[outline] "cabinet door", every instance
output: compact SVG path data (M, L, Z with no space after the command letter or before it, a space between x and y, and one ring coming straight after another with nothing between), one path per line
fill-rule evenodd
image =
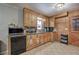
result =
M38 33L36 36L37 45L41 44L40 43L40 39Z
M29 13L24 13L24 26L30 26L30 21L31 23L30 18L31 14Z
M27 50L30 50L34 48L39 45L38 41L37 40L37 35L28 35L27 38Z
M26 42L26 49L29 50L31 45L30 42L30 35L27 35Z
M43 38L42 34L39 34L38 36L39 40L39 44L43 44Z
M49 32L48 34L47 32L47 42L51 41L50 40L50 36L51 37Z
M43 18L46 20L44 22L46 23L44 23L46 28L47 27L49 26L49 21L47 17Z
M56 19L53 18L48 19L50 20L50 27L54 27L55 26L54 21Z
M34 16L32 13L31 18L31 25L32 27L36 27L37 18L35 14Z
M37 39L36 35L32 35L32 38L33 42L32 46L35 47L37 46Z
M54 41L53 36L53 32L51 32L50 35L50 41L54 42L52 41Z
M42 34L44 35L43 38L45 44L47 41L47 33Z

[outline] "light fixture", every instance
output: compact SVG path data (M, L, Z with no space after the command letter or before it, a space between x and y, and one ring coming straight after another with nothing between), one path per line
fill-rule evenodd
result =
M56 3L55 6L55 8L62 8L64 5L64 3Z

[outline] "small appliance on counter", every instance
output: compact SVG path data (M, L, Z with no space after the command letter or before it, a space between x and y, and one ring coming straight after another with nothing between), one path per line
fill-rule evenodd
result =
M49 28L48 27L44 27L45 32L49 32Z
M22 28L9 28L9 44L10 42L9 47L9 51L10 53L9 54L15 55L20 54L24 52L26 52L26 35L24 33L24 29Z
M55 27L44 27L45 32L53 32L54 28Z
M26 29L26 33L36 33L36 27L26 27L25 31Z
M53 32L54 28L55 27L49 27L49 32Z

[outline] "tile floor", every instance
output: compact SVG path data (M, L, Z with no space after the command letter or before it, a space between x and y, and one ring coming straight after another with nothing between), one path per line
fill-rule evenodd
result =
M58 42L54 42L52 43L50 42L48 43L38 47L26 52L21 54L22 55L79 55L79 47L74 46L70 45L66 45Z

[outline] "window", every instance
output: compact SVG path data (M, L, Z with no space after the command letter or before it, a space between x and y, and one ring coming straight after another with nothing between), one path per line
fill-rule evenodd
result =
M79 18L76 18L72 20L72 24L74 32L75 31L79 31Z
M44 23L43 19L38 17L37 20L37 32L40 32L38 33L43 32L44 27Z

